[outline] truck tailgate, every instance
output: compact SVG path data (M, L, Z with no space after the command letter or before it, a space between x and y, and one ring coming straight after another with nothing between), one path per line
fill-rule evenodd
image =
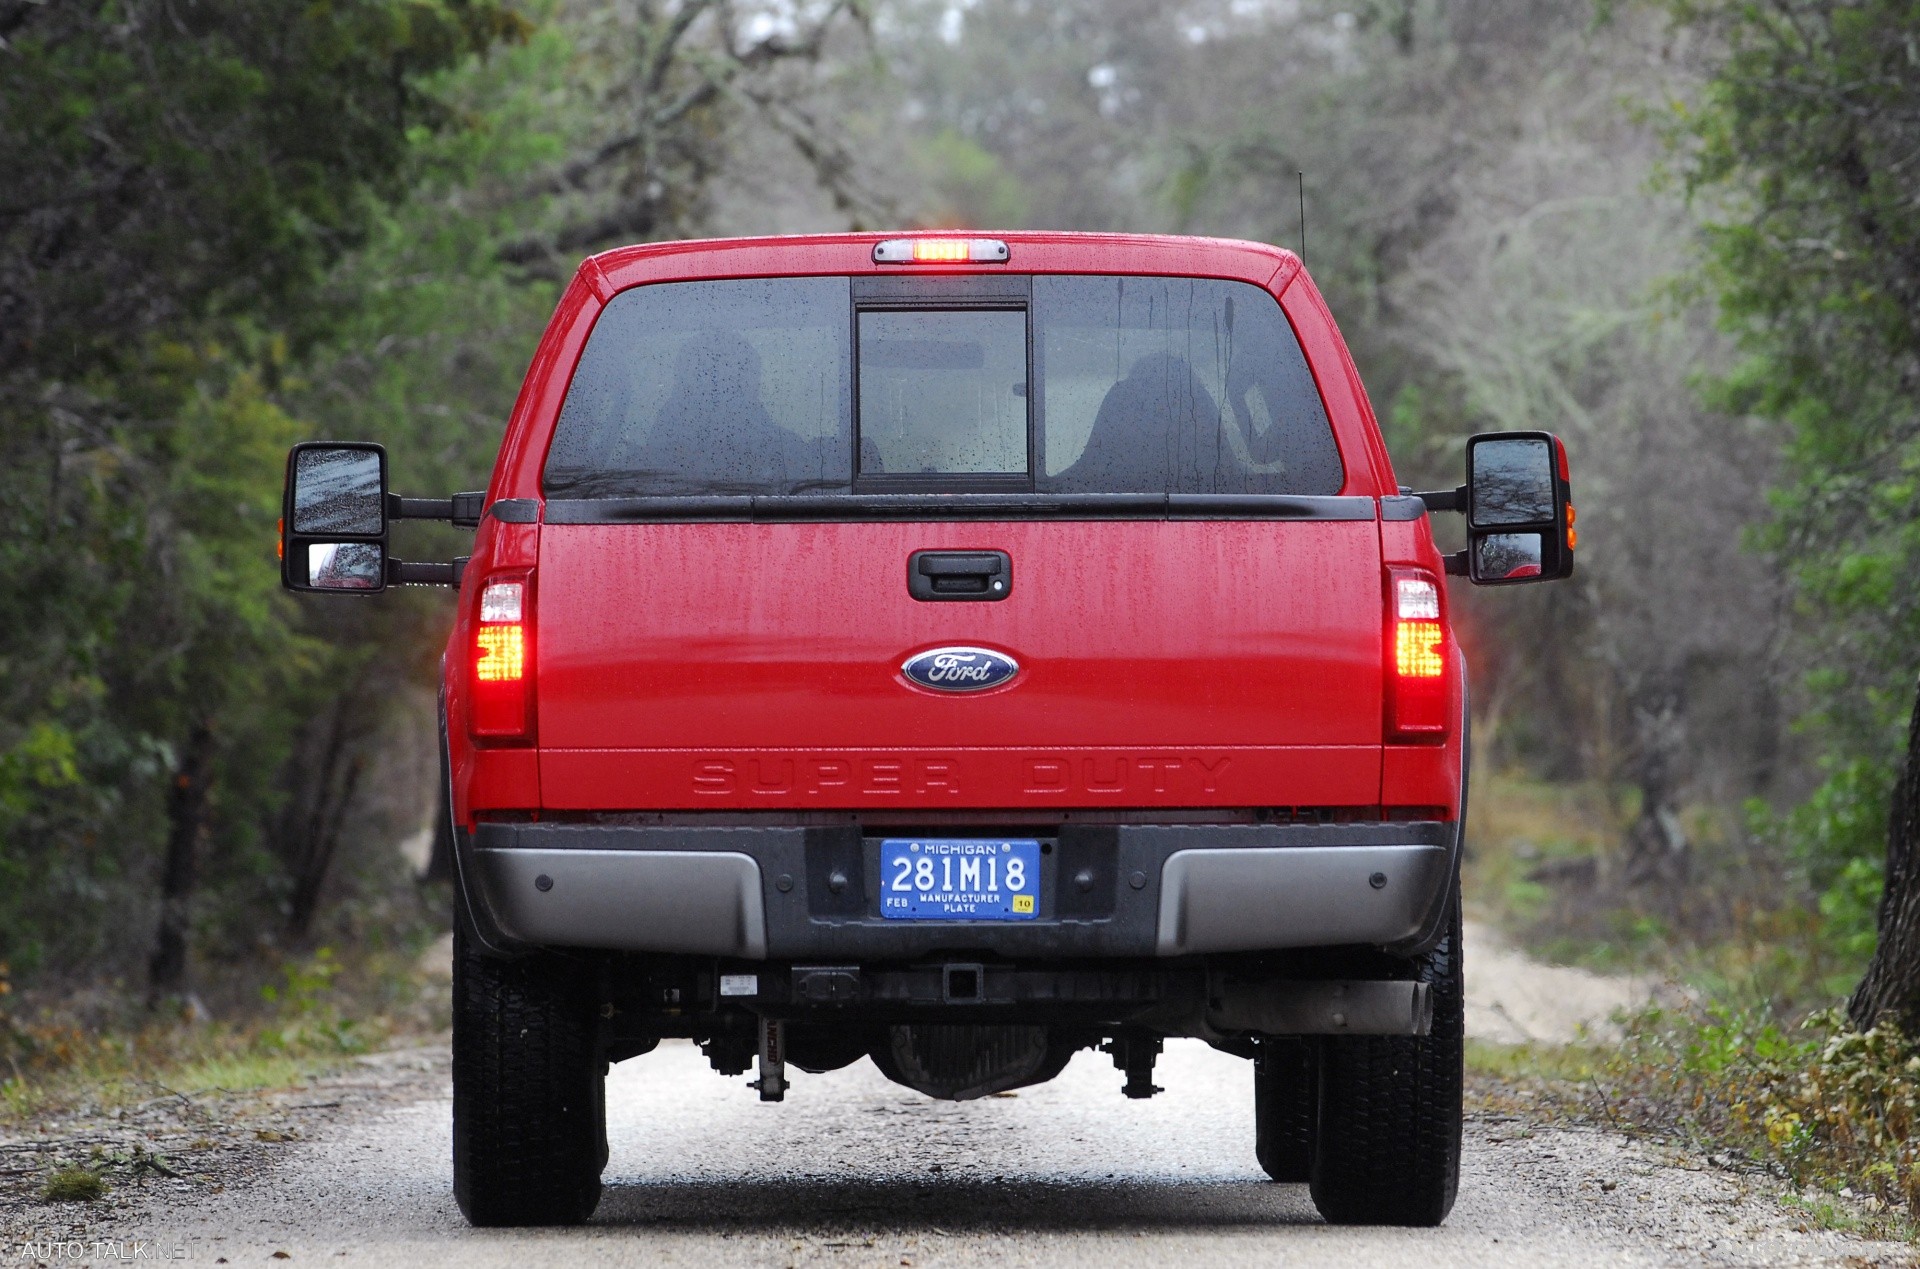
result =
M1384 640L1378 525L1371 521L1026 521L983 523L724 523L543 526L534 591L541 800L551 809L953 808L1368 805L1379 800ZM907 557L922 549L1007 551L1012 560L1012 593L999 602L923 602L907 594ZM913 685L900 671L910 655L945 645L983 646L1013 657L1021 671L1006 685L979 693L944 693Z

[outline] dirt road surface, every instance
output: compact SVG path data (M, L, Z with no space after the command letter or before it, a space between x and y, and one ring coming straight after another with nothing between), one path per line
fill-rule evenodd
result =
M1682 990L1655 977L1600 974L1578 968L1545 965L1517 950L1494 928L1469 920L1464 928L1468 956L1467 1029L1470 1036L1495 1043L1564 1045L1582 1040L1609 1041L1619 1037L1616 1015L1638 1009L1658 998L1674 1000Z
M1375 1266L1908 1264L1908 1248L1799 1229L1767 1179L1672 1165L1648 1148L1607 1133L1478 1117L1469 1125L1460 1203L1441 1230L1332 1229L1318 1223L1304 1188L1267 1183L1253 1160L1249 1067L1195 1042L1172 1043L1159 1075L1168 1092L1144 1104L1119 1096L1120 1077L1100 1055L1082 1054L1055 1084L963 1105L932 1102L887 1083L867 1064L822 1076L800 1075L785 1105L760 1105L741 1080L715 1077L693 1046L678 1042L615 1069L608 1088L612 1158L606 1194L591 1225L577 1230L477 1231L465 1228L449 1192L449 1106L443 1094L310 1127L311 1139L285 1143L250 1176L214 1195L189 1180L169 1183L73 1237L72 1249L119 1246L107 1255L19 1256L21 1233L9 1237L13 1263L119 1263L129 1243L190 1255L192 1263L513 1266L570 1263L709 1266L1215 1265L1362 1264Z
M1156 1078L1167 1091L1148 1102L1125 1101L1109 1058L1083 1052L1054 1084L965 1104L936 1103L888 1083L867 1063L817 1077L799 1073L784 1105L761 1105L742 1079L716 1077L693 1045L677 1042L615 1068L608 1087L611 1156L601 1208L584 1229L480 1232L466 1228L451 1198L445 1054L440 1046L364 1059L349 1071L248 1111L249 1141L242 1166L194 1172L192 1153L171 1147L178 1178L142 1177L101 1207L18 1205L0 1209L0 1264L123 1264L139 1239L150 1254L185 1255L193 1265L363 1264L483 1267L570 1264L725 1266L1215 1265L1354 1264L1373 1266L1913 1264L1910 1248L1812 1229L1779 1201L1779 1181L1704 1166L1610 1132L1480 1112L1469 1121L1459 1204L1441 1230L1334 1229L1319 1223L1304 1187L1268 1183L1253 1160L1251 1069L1246 1063L1186 1040L1170 1043ZM1482 1027L1506 1018L1529 1029L1595 1022L1492 954L1475 996ZM1506 979L1523 982L1548 1008L1496 990ZM1590 1007L1616 1003L1602 991Z

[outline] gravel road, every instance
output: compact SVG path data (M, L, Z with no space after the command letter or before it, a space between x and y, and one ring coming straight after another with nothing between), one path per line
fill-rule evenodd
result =
M575 1230L471 1231L451 1200L445 1042L370 1056L307 1086L252 1095L160 1096L130 1112L77 1117L0 1144L0 1265L123 1264L140 1253L206 1264L353 1263L479 1267L562 1263L715 1266L1167 1265L1333 1263L1387 1266L1915 1264L1912 1248L1810 1229L1780 1199L1779 1181L1710 1167L1605 1130L1540 1123L1525 1102L1482 1087L1469 1120L1459 1203L1441 1230L1335 1229L1319 1224L1304 1187L1267 1183L1253 1157L1251 1065L1190 1041L1171 1042L1155 1078L1167 1091L1148 1102L1126 1101L1109 1058L1086 1051L1053 1084L964 1104L934 1102L886 1082L867 1062L819 1077L799 1073L784 1105L761 1105L742 1079L714 1076L694 1046L678 1041L615 1068L608 1085L611 1155L605 1196L590 1226ZM1538 965L1481 927L1469 928L1469 1032L1487 1040L1560 1042L1606 1031L1611 1012L1640 1003L1658 986ZM89 1147L108 1151L115 1190L104 1203L47 1205L29 1197L49 1158L83 1156ZM166 1162L165 1172L143 1165L141 1151ZM444 976L445 948L426 970Z
M1605 1042L1619 1039L1620 1028L1613 1019L1620 1013L1634 1011L1656 1000L1672 1005L1684 997L1684 989L1656 977L1622 974L1604 975L1577 968L1542 964L1511 945L1495 928L1468 919L1464 929L1467 972L1466 1028L1469 1036L1494 1043L1513 1045L1532 1043L1563 1045L1586 1039Z
M562 1263L715 1266L1101 1265L1340 1263L1395 1266L1910 1263L1908 1248L1799 1229L1767 1179L1677 1166L1646 1146L1594 1129L1529 1127L1523 1120L1479 1113L1469 1125L1460 1203L1441 1230L1333 1229L1319 1224L1303 1187L1268 1184L1253 1161L1250 1067L1194 1042L1173 1042L1159 1071L1166 1092L1148 1103L1123 1100L1108 1058L1084 1052L1054 1084L962 1105L930 1101L885 1082L868 1063L822 1076L799 1075L785 1105L760 1105L742 1080L716 1077L693 1046L677 1042L616 1068L609 1083L611 1157L606 1195L591 1225L578 1230L474 1231L465 1227L450 1197L445 1060L422 1050L412 1095L307 1111L304 1132L219 1192L190 1178L160 1182L74 1235L90 1254L22 1257L17 1237L0 1255L0 1263L120 1263L133 1239L200 1264L360 1263L478 1267ZM310 1102L329 1093L324 1081L303 1092Z

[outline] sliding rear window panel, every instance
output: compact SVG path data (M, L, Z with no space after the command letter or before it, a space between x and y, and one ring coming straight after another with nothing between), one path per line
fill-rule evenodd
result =
M884 276L852 279L852 400L854 404L854 490L869 493L1024 493L1032 491L1037 447L1033 433L1033 321L1029 299L1032 279L1024 275ZM1018 313L1025 324L1025 393L1020 398L1027 437L1025 471L1013 472L874 472L861 462L868 453L868 421L862 417L862 378L868 369L860 341L863 317L881 313Z
M1031 279L1028 275L988 275L938 276L892 275L852 279L853 401L856 413L853 420L854 488L861 493L914 492L1006 493L1032 492L1038 457L1035 410L1035 361L1030 303ZM866 449L865 420L861 417L863 362L860 343L862 315L878 313L958 313L967 312L1018 312L1025 320L1025 373L1026 471L1018 473L927 473L868 472L861 461Z

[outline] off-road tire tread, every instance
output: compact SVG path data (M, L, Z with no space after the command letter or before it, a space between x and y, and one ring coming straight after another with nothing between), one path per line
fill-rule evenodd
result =
M471 1225L485 1227L568 1225L586 1221L598 1204L605 1157L604 1063L599 1053L591 1001L579 988L579 975L554 958L537 954L515 960L494 959L480 952L460 927L455 932L453 1047L453 1170L456 1201Z
M1265 1173L1275 1182L1307 1183L1311 1173L1316 1084L1313 1050L1308 1041L1293 1037L1274 1037L1262 1041L1262 1051L1255 1063L1256 1156Z
M1459 904L1456 891L1447 933L1435 949L1417 961L1417 979L1432 986L1434 1011L1431 1034L1425 1037L1330 1037L1322 1042L1319 1103L1310 1187L1315 1206L1329 1223L1436 1226L1448 1215L1457 1193L1462 1127L1464 1005Z

